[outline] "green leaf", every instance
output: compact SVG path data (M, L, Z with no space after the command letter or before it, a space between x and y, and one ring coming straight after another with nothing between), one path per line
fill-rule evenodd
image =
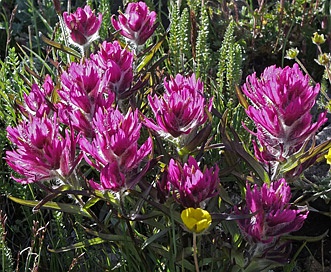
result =
M80 59L81 58L81 54L75 50L71 48L57 42L53 41L49 39L45 36L42 34L40 34L41 39L47 44L59 50L69 54Z
M51 193L42 199L33 209L34 212L36 212L44 205L48 202L49 202L60 194L64 191L71 189L71 186L69 185L62 185L56 189Z
M141 249L144 250L144 248L148 246L153 243L153 242L166 234L169 230L169 228L166 228L161 231L150 237L142 244Z
M331 140L328 140L319 145L315 147L313 146L307 151L303 153L302 151L292 155L284 164L281 164L281 173L285 173L292 170L298 166L303 164L316 157L316 159L327 151L331 148ZM306 166L307 167L311 165L315 162L315 160Z
M92 218L90 214L81 209L80 207L75 205L62 203L52 202L50 201L41 206L41 208L55 210L65 212L67 213L80 215L85 217ZM17 198L12 196L8 196L9 199L19 204L31 207L34 207L40 203L39 201L29 200L25 200Z
M124 234L122 235L117 235L105 233L98 232L87 228L84 228L85 231L89 234L97 237L102 239L106 241L119 242L117 241L128 242L132 242L131 238L128 236Z
M328 232L328 230L322 234L318 236L299 236L285 235L281 237L281 239L290 240L301 241L312 242L316 242L321 240L327 236Z
M96 204L96 203L101 199L97 197L93 197L89 199L85 204L83 208L83 209L87 210Z
M101 244L107 242L107 241L99 237L97 238L93 238L88 240L82 241L84 242L79 242L69 246L63 247L59 249L54 249L48 248L49 251L53 253L60 253L81 248L84 248L89 246Z
M143 58L142 62L138 65L137 70L139 72L149 63L155 54L161 46L164 40L164 36L158 43L154 45L154 46L147 55Z

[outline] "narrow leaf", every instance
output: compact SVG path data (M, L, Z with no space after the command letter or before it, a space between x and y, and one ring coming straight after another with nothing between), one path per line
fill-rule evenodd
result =
M48 248L49 251L53 253L60 253L81 248L84 248L89 246L101 244L108 241L101 239L103 238L97 237L99 238L93 238L88 240L82 241L84 242L79 242L69 246L60 248L61 249L54 249Z
M286 235L282 236L282 239L289 240L303 241L312 242L316 242L321 240L327 236L329 230L326 230L324 233L318 236L296 236Z
M51 40L46 37L45 35L41 34L40 35L41 39L47 44L57 49L74 56L74 57L81 58L81 57L80 53L73 49L57 42Z
M138 65L137 70L139 72L149 63L157 51L161 46L164 40L164 38L162 38L151 50L143 59L141 63Z
M156 240L163 236L167 233L168 233L169 229L170 228L166 228L161 231L150 237L142 244L141 249L144 250L144 248L148 246L154 242Z
M90 214L89 214L83 210L78 206L77 206L70 204L61 203L53 202L47 202L40 208L50 209L65 212L67 213L81 215L86 217L91 218ZM19 204L31 207L34 207L40 203L38 201L30 200L25 200L17 198L12 196L8 196L9 199Z

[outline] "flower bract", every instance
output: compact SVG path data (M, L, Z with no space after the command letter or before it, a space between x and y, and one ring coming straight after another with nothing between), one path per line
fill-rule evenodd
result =
M190 77L185 77L179 74L175 78L171 78L169 81L165 80L164 82L165 90L163 96L159 97L156 95L153 97L149 95L148 100L156 119L156 124L153 120L146 118L146 125L160 135L166 138L176 138L185 135L187 135L205 123L207 119L206 109L211 110L212 101L207 101L203 94L203 83L192 74Z
M130 3L128 4L124 14L123 13L118 16L118 20L116 20L114 14L111 18L112 26L117 30L121 32L119 33L137 45L141 45L145 43L148 38L153 34L157 26L155 23L157 16L154 11L150 11L145 2L139 2L135 3Z
M152 146L152 141L150 137L139 147L138 142L140 135L141 124L139 120L137 111L130 111L124 116L119 110L111 108L109 109L99 108L93 120L93 127L96 133L94 138L90 139L83 137L80 140L80 147L85 153L85 158L87 162L101 172L101 185L104 190L110 189L113 190L118 190L124 187L129 187L134 185L124 183L125 178L129 178L132 171L136 169L145 157L151 152Z
M102 15L100 12L97 17L91 9L87 4L84 8L79 7L75 12L70 14L67 12L63 12L63 19L66 26L69 32L70 41L74 44L78 46L86 46L98 38L98 32L101 26L102 20Z
M321 89L318 83L313 88L310 84L308 75L304 76L296 63L293 67L278 68L274 66L267 67L258 79L255 73L247 77L246 82L242 88L243 92L249 99L251 104L246 111L247 115L253 120L256 128L256 132L249 131L258 138L258 142L253 142L256 158L263 163L272 165L275 162L281 162L297 152L311 139L319 128L327 121L326 112L321 113L314 124L312 121L312 116L310 112L315 103L316 97Z
M210 198L215 196L218 192L219 181L218 172L219 170L217 166L213 168L201 170L197 162L191 155L188 159L188 162L181 166L181 164L172 159L170 160L167 171L165 180L166 184L166 187L173 191L173 195L177 201L185 207L192 207L196 208L200 206L200 203Z
M256 184L252 190L248 183L246 187L246 207L238 213L249 215L250 213L252 216L245 219L239 220L239 227L247 240L252 243L273 243L281 236L300 229L308 214L307 210L302 211L291 207L290 203L291 195L291 190L285 179L281 179L273 182L269 185L264 183L260 189Z

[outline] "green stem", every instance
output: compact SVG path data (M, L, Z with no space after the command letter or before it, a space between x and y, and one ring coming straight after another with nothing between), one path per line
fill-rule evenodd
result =
M198 260L197 255L197 244L196 239L197 241L197 236L195 232L193 232L193 254L195 266L196 272L199 272L200 271L199 268Z

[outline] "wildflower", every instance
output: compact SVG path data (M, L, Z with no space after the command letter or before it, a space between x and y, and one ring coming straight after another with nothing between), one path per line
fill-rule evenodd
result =
M195 159L190 156L187 163L182 166L177 162L172 159L170 160L166 174L166 180L167 184L166 187L173 191L175 199L179 202L185 207L192 207L196 208L200 206L200 203L218 194L219 179L218 175L219 169L217 166L209 169L205 167L203 171L201 171Z
M331 148L330 148L327 155L325 155L325 159L327 160L327 164L330 164L331 166Z
M66 129L64 133L60 133L58 123L56 119L56 114L54 118L50 119L46 117L41 117L30 116L30 120L22 122L16 127L7 127L8 138L15 146L14 150L6 152L6 161L11 168L22 176L22 178L13 178L18 182L24 184L48 180L55 178L68 177L72 172L74 168L78 163L80 159L75 157L75 150L77 139L70 133Z
M185 77L179 74L174 78L169 81L164 80L165 92L160 98L156 95L153 97L149 95L148 100L152 110L156 118L156 122L146 118L145 122L147 126L155 131L160 135L166 138L174 139L184 135L188 135L206 122L207 118L207 113L205 112L205 108L211 111L212 101L207 102L203 95L203 84L200 80L196 80L194 73L189 77Z
M319 58L314 60L320 65L325 66L326 66L330 63L331 55L328 53L322 53L324 54L321 54L317 57Z
M103 168L102 169L100 173L100 184L97 183L93 181L90 181L90 183L91 187L97 190L106 190L119 191L120 189L125 187L125 174L121 173L118 165L116 161L109 163Z
M53 108L49 100L49 98L54 88L54 84L50 76L48 74L45 78L44 82L42 87L39 87L38 84L33 84L31 88L31 90L29 94L24 94L24 106L21 107L22 112L27 116L31 114L32 115L38 117L42 117L45 115L49 115L52 111Z
M244 215L252 214L252 217L239 220L238 224L244 236L249 243L258 243L274 245L281 236L300 229L308 215L308 210L302 211L298 209L292 208L289 202L291 198L291 193L290 188L284 178L271 183L269 187L265 182L260 189L256 184L252 190L247 182L246 188L246 207L241 211L237 212Z
M67 71L64 71L61 76L61 88L57 91L62 100L59 106L60 118L62 122L68 125L71 124L76 129L83 132L86 137L93 137L94 133L92 126L92 120L98 107L110 107L114 101L114 95L111 91L107 92L105 87L103 87L100 81L100 76L98 72L98 68L94 62L88 59L81 63L71 63Z
M290 49L286 51L286 55L285 58L290 59L296 59L297 55L299 54L299 50L296 48L290 48Z
M108 88L115 93L118 99L122 99L126 98L131 94L127 91L130 87L133 77L133 71L132 67L133 59L133 54L127 50L121 48L120 44L116 41L112 43L104 41L102 44L99 51L95 54L91 54L90 58L100 70L100 72L103 76L102 85Z
M150 12L147 6L144 2L138 2L136 3L129 3L126 9L124 15L122 12L118 17L118 21L116 20L114 14L111 18L111 21L114 28L122 35L128 39L138 46L144 44L149 37L153 34L157 26L155 23L157 15L154 11Z
M208 211L204 210L200 208L188 208L184 210L183 210L181 214L181 218L184 224L189 231L197 233L200 233L206 230L211 224L212 220L211 216Z
M326 39L325 40L324 34L319 34L316 32L312 35L314 35L312 38L312 42L317 45L321 45L321 44L325 43Z
M309 86L309 77L302 74L297 64L292 67L278 68L271 66L266 68L259 78L255 74L248 76L242 90L250 100L252 104L246 111L247 115L254 121L257 132L249 131L256 136L262 149L259 148L258 143L254 142L255 155L259 161L272 166L275 162L281 162L297 152L310 140L318 129L327 121L326 112L321 113L318 118L316 123L312 123L312 117L310 111L314 104L320 89L319 83L315 87Z
M98 38L98 32L101 26L102 20L102 14L98 12L98 17L96 16L88 5L83 8L77 8L76 12L69 14L68 12L64 12L63 15L64 22L68 30L71 43L80 47L85 47Z
M138 111L129 111L124 117L118 109L108 108L110 109L99 108L93 120L93 127L96 132L94 138L90 141L82 136L80 143L80 147L85 153L85 159L89 164L101 172L102 178L109 179L101 181L104 189L119 189L124 184L123 179L129 178L131 173L135 170L146 156L151 152L152 146L151 137L139 147L137 143L140 137L141 124L138 117ZM135 184L125 184L127 188ZM116 180L115 176L119 177Z

